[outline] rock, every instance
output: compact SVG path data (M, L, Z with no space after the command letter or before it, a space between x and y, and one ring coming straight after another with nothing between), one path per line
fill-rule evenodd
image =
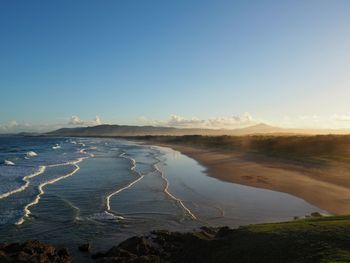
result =
M117 246L113 247L106 253L99 253L92 256L95 259L100 263L115 262L121 263L126 262L142 263L159 262L165 262L164 260L162 261L159 255L160 253L157 249L157 245L153 243L149 237L137 237L137 236L128 239L121 243Z
M151 254L155 252L152 242L144 237L132 237L123 242L119 245L119 248L128 251L132 253L132 254L139 255Z
M232 236L232 230L227 227L218 228L202 227L200 231L196 231L189 233L162 231L152 231L149 236L137 237L132 237L119 244L118 246L115 246L105 253L99 253L92 256L99 263L122 263L126 262L139 263L145 263L192 262L194 263L215 262L211 255L213 249L220 244L219 242L227 243L226 240Z
M227 238L232 232L232 230L228 227L221 227L218 231L216 235L217 238Z
M82 244L81 247L80 245L78 249L82 252L90 252L91 248L91 247L90 243L85 243L87 244Z
M310 214L312 218L313 217L323 217L321 216L323 215L318 212L314 212Z
M33 241L28 241L23 243L1 244L0 247L0 263L14 263L16 262L21 263L27 262L25 263L71 263L72 261L69 255L67 250L58 250L51 245L47 244L35 240Z

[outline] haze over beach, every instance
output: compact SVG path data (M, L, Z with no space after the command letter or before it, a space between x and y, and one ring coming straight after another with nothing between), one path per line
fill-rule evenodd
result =
M0 262L64 263L79 262L350 262L350 3L344 0L328 1L163 1L5 1L0 2Z

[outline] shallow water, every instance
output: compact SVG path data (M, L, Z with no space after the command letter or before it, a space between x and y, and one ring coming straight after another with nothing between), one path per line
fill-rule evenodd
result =
M205 175L205 169L194 160L169 148L143 145L135 142L112 139L76 138L2 138L0 140L0 162L7 160L15 163L14 167L0 164L0 242L6 241L10 242L31 239L37 239L54 244L59 247L68 247L76 261L88 261L85 255L77 251L78 246L86 242L91 242L94 251L104 250L133 235L143 234L155 229L164 229L186 231L203 225L216 226L226 225L234 227L244 224L285 220L317 211L324 212L301 199L282 193L224 182ZM38 156L26 156L28 151L34 151Z

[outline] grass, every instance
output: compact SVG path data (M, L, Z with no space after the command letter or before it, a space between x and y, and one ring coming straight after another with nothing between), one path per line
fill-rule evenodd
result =
M238 238L230 243L233 248L230 256L235 257L239 255L242 257L241 253L250 251L259 255L261 262L350 262L350 216L338 216L336 217L324 217L324 218L297 220L289 222L246 226L239 228L240 234ZM248 256L242 256L248 260L243 260L239 262L249 262ZM259 262L255 259L254 262Z
M221 228L214 238L208 239L206 235L198 233L193 234L189 233L182 234L180 233L159 233L159 240L167 240L170 245L165 250L170 253L169 262L236 262L240 263L277 262L350 262L350 216L337 216L335 217L327 217L298 220L286 222L243 226L237 229Z

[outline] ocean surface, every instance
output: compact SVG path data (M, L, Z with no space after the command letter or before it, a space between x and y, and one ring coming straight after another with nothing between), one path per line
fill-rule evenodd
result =
M90 241L94 251L105 250L131 236L138 235L157 229L185 231L204 226L219 226L226 225L234 227L244 224L288 220L296 216L303 216L312 212L325 212L301 199L287 194L225 182L206 176L205 169L194 160L169 148L146 145L136 142L114 139L84 138L9 137L0 137L0 242L10 242L35 239L51 243L59 247L67 247L77 262L89 262L89 257L77 251L77 246Z

